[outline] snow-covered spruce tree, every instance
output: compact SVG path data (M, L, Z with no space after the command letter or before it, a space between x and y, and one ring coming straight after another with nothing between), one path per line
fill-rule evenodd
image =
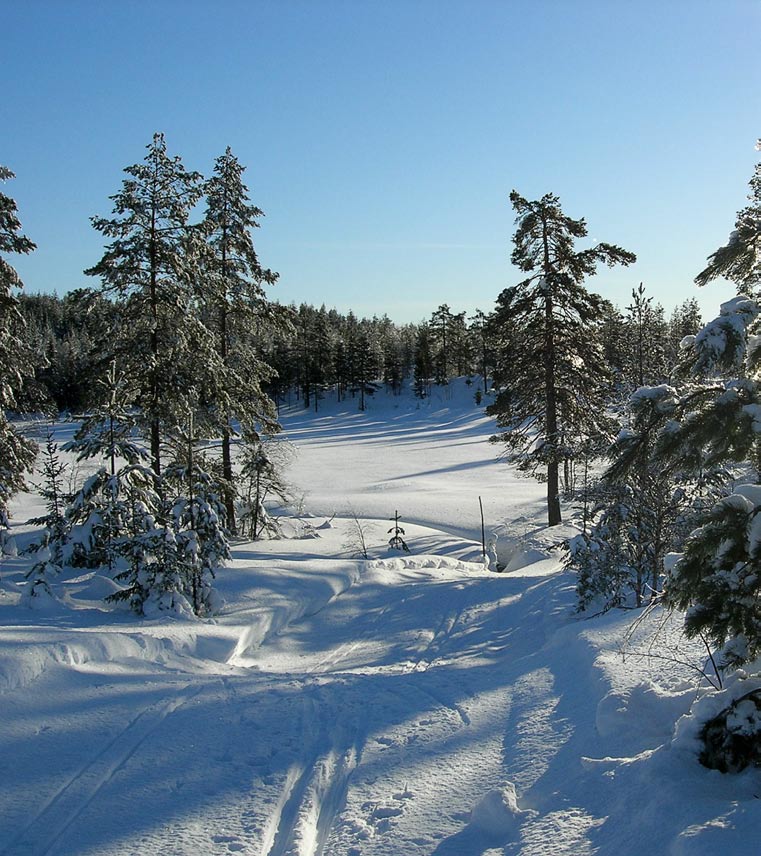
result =
M158 477L161 472L161 441L166 429L185 416L201 373L216 374L214 338L195 312L193 285L198 276L198 242L196 233L188 223L188 216L202 193L200 174L186 170L178 157L168 157L163 134L155 134L143 163L127 167L121 190L114 197L114 218L92 217L93 227L112 240L100 261L85 273L101 278L103 293L119 301L119 324L113 332L114 355L136 388L141 421L149 441L151 462Z
M400 524L400 518L397 510L395 511L394 524L387 532L392 536L388 541L390 548L397 550L401 550L405 552L410 552L409 547L403 537L406 534L404 529Z
M151 468L138 464L121 467L113 477L105 476L108 487L118 499L112 506L119 511L121 532L112 542L116 558L114 579L124 587L108 597L106 601L127 603L137 614L151 616L164 612L186 615L203 615L213 610L214 601L209 578L226 546L218 512L222 507L217 497L211 502L205 486L197 471L191 490L176 491L177 474L171 462L159 478Z
M238 432L255 443L260 432L270 434L279 430L274 403L263 390L263 385L273 377L273 370L260 356L258 340L263 328L276 329L282 333L290 329L289 313L268 300L264 288L277 282L278 275L260 264L253 242L252 231L258 227L263 211L250 203L247 188L242 180L243 167L228 147L225 154L216 159L213 175L205 184L207 206L202 228L207 243L197 297L208 324L214 332L221 370L216 376L207 375L208 380L201 393L210 427L221 431L223 479L231 487L235 482L232 457L233 438ZM235 493L232 489L225 493L228 528L235 534Z
M670 468L654 456L654 447L660 432L673 415L678 399L676 391L667 385L655 387L642 387L632 395L629 405L629 427L622 430L609 452L612 462L595 489L596 506L593 511L591 528L570 540L566 567L578 573L577 593L579 609L598 608L604 611L613 607L640 606L647 600L653 601L661 592L666 552L680 548L689 528L701 510L707 494L720 478L720 474L701 470L690 475Z
M186 597L196 615L204 615L213 612L216 601L211 582L220 566L231 557L225 527L225 511L223 482L213 476L206 467L206 461L197 448L199 440L194 431L194 421L190 419L185 431L176 430L171 447L174 456L166 468L164 483L172 491L169 521L172 530L174 550L171 554L171 566L167 568L171 578L179 583L177 591Z
M27 345L17 334L20 318L14 290L22 288L22 283L16 271L4 257L8 254L28 254L35 249L34 243L20 232L21 227L15 201L10 197L0 192L0 556L9 544L8 502L13 494L24 487L23 474L32 467L36 453L36 445L16 432L7 419L6 411L16 409L16 396L26 375L31 374L32 366ZM9 169L0 164L0 181L7 181L15 176Z
M75 434L72 440L63 445L63 450L77 452L77 460L99 458L107 462L94 475L88 478L72 499L66 512L71 528L72 564L90 567L106 566L111 573L114 569L118 541L128 536L128 509L122 490L121 468L144 463L148 456L144 449L136 442L134 437L136 418L130 404L134 396L124 374L117 371L116 362L112 361L105 376L96 383L96 403Z
M125 461L130 464L143 460L147 457L143 448L135 441L136 415L131 405L134 395L125 373L117 370L116 361L112 359L104 377L96 382L95 403L75 433L73 439L62 446L64 450L77 452L79 460L101 457L107 461L111 476L116 473L117 462Z
M270 442L266 445L258 441L245 444L240 454L240 466L242 485L240 504L240 519L243 533L254 541L264 536L277 537L280 531L276 518L270 515L265 504L269 500L274 499L285 505L293 500L293 491L282 475L290 455L287 444Z
M604 392L608 389L608 375L597 332L603 315L603 299L587 291L582 284L585 278L594 274L599 263L628 265L636 260L635 255L614 245L602 243L581 252L574 249L575 241L587 235L586 223L564 215L557 197L549 193L537 201L528 201L515 191L509 196L516 212L517 227L511 261L530 276L517 285L504 290L497 300L496 324L503 323L516 334L503 342L494 376L497 398L488 409L505 431L491 439L505 445L507 457L522 470L547 480L548 524L552 526L561 523L559 466L573 459L576 445L596 431Z
M722 305L719 316L683 342L682 373L691 378L694 386L682 399L671 423L661 433L658 450L664 460L676 460L683 465L697 462L742 464L761 482L761 303L742 294ZM668 606L686 610L685 625L687 636L699 636L722 648L725 665L737 666L761 656L761 540L759 536L761 491L758 485L746 485L713 506L707 522L692 533L681 557L665 581L664 602ZM739 291L757 295L761 274L758 245L761 234L761 162L750 181L749 205L739 211L728 243L710 256L706 267L695 279L700 286L722 275L735 282Z
M674 308L668 322L667 365L672 367L677 365L682 356L681 344L684 339L690 336L694 336L703 326L703 320L699 305L695 298L690 298Z
M112 542L118 569L113 578L124 587L105 599L111 602L126 602L137 614L149 614L157 610L182 611L185 604L181 598L182 580L176 568L176 544L168 522L169 511L162 480L152 468L139 464L132 464L118 469L107 488L115 496L111 507L121 512L120 533Z
M65 513L66 505L70 498L66 492L64 477L69 467L60 457L59 448L53 437L52 429L48 427L42 462L41 472L43 479L39 492L45 501L46 514L40 517L33 518L30 523L44 526L40 540L30 546L29 551L36 556L36 561L26 576L28 582L24 594L24 599L27 603L42 593L51 596L50 582L61 573L64 566L69 563L70 553L70 525Z
M691 388L680 398L671 419L659 434L656 451L662 460L683 468L743 463L758 480L761 475L761 334L759 301L741 295L722 305L720 315L685 343L685 357L681 369L693 377ZM761 540L759 536L761 490L756 484L736 488L733 494L719 501L709 513L707 522L692 532L685 545L684 553L665 580L663 602L670 607L686 610L685 629L688 636L701 636L724 650L724 662L735 666L761 655Z

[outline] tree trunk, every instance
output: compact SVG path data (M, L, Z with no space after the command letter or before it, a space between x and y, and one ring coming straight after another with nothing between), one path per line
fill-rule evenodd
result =
M237 535L237 527L235 515L235 507L233 481L234 476L232 467L231 448L231 433L229 427L223 428L222 445L222 454L223 476L225 480L225 495L224 499L227 519L227 526L228 530L232 536Z
M237 536L237 529L235 513L235 499L234 476L231 451L231 420L229 410L225 416L225 423L222 434L222 455L223 477L225 482L224 495L228 531L233 536ZM227 246L228 240L227 215L228 207L226 187L223 196L223 206L225 214L222 225L221 258L223 285L223 291L220 303L220 316L219 320L220 330L220 354L222 362L225 368L229 367L228 346L228 299L229 291L227 283Z
M545 245L544 312L545 316L544 347L545 398L546 412L546 442L550 444L553 451L547 466L547 495L548 525L553 526L562 523L559 493L559 467L557 459L558 424L555 379L555 368L554 317L551 287L551 270L545 226Z
M160 441L160 420L157 414L160 395L158 372L159 343L158 336L158 259L157 236L156 208L157 180L154 171L154 186L151 216L149 251L150 277L150 301L152 317L151 344L151 353L154 362L151 374L151 385L152 415L150 427L151 437L151 454L153 469L157 476L161 474Z

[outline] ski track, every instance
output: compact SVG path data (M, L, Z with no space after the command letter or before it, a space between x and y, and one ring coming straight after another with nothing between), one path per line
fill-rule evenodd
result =
M274 811L268 822L263 841L262 856L321 856L335 817L342 807L350 776L361 758L361 749L357 740L357 729L346 729L341 720L330 726L328 713L335 714L333 707L318 688L304 688L301 716L301 731L305 751L297 762L290 767Z
M302 691L300 722L301 755L289 768L273 811L267 822L261 852L263 856L322 856L344 803L352 774L362 759L362 751L372 719L342 681L360 678L371 681L373 708L382 711L386 719L403 721L411 706L427 710L428 721L439 713L456 717L456 728L469 728L472 719L463 705L447 697L446 689L432 688L435 664L452 638L469 604L462 601L468 587L462 583L447 597L430 637L422 647L399 650L400 663L397 667L377 669L359 664L348 667L347 661L363 643L383 637L387 616L405 609L410 583L400 586L395 606L386 606L367 615L357 640L339 645L307 670ZM385 829L396 814L393 807L375 807L371 819ZM394 689L385 685L395 674L404 680L403 687Z
M43 805L0 853L4 856L47 856L115 774L136 754L146 739L154 733L168 717L205 689L203 684L184 683L174 697L146 707L110 740L94 757L79 768Z

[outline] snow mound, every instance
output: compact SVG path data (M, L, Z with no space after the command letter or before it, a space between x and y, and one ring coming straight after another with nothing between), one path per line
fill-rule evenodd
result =
M471 812L470 821L471 826L493 837L506 836L524 819L533 813L518 807L515 785L511 782L506 782L502 787L489 790L475 806Z
M93 573L81 578L83 584L77 589L76 596L76 600L91 600L100 601L120 591L121 587L111 578L102 574L97 573ZM72 582L78 582L81 580L71 581Z
M690 685L673 691L648 680L621 691L611 691L598 702L595 722L597 733L603 738L610 738L635 744L639 742L651 746L667 742L671 739L675 721L688 711L695 695L694 686Z

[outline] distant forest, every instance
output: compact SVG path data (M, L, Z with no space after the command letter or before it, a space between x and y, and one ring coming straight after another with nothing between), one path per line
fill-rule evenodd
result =
M444 303L425 321L398 325L387 316L358 319L353 313L302 304L283 307L281 315L292 322L275 329L259 322L254 331L260 358L275 370L263 387L278 404L287 402L318 410L325 392L332 389L339 399L356 398L358 409L379 384L397 393L404 382L412 382L417 396L427 397L433 385L442 385L455 376L479 377L474 384L474 398L486 405L494 371L503 370L501 356L505 333L494 313L477 312L471 317L453 311ZM17 332L27 345L34 369L17 392L18 409L23 412L84 412L93 404L98 381L108 365L113 328L118 324L119 305L95 291L77 290L63 296L21 293L17 298L21 321ZM621 400L639 386L665 382L677 362L681 339L700 330L702 322L696 299L687 300L668 314L640 287L633 292L631 304L622 309L604 301L598 336L609 370L609 393L611 400Z

